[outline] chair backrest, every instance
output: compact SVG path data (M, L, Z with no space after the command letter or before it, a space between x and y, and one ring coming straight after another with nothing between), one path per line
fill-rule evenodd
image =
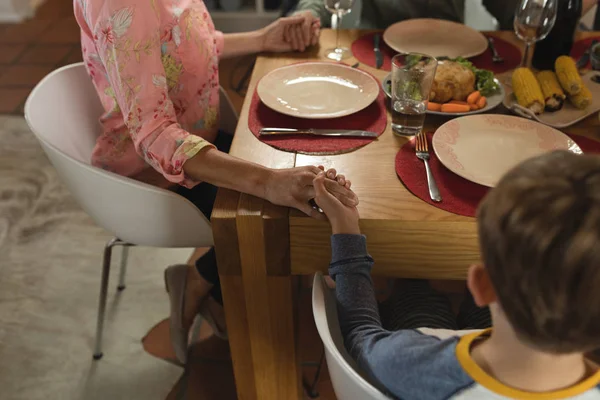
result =
M90 165L91 152L101 131L98 119L104 111L82 62L58 69L47 76L34 88L25 105L25 116L30 128L36 136L59 175L80 205L99 225L121 239L133 244L161 247L200 247L213 245L213 240L210 223L190 201L168 190L162 189L105 171Z
M327 364L333 387L338 400L392 400L380 391L370 383L357 371L356 364L346 350L340 329L337 311L337 304L334 296L325 281L321 272L316 272L313 282L312 303L314 317L317 329L324 345Z

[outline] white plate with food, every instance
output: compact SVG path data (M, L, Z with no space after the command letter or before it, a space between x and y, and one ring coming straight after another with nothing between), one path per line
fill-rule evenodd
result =
M578 74L574 59L565 56L560 58L560 65L556 65L555 69L559 72L561 79L553 71L542 71L535 74L528 68L519 68L510 75L506 75L503 80L506 91L503 102L506 107L517 114L556 128L564 128L574 124L600 110L600 74L596 72L589 72L582 76ZM573 89L578 90L578 94L573 94Z
M295 117L310 119L324 119L341 117L353 114L367 107L376 100L379 94L379 84L370 74L355 68L339 64L320 62L308 62L283 67L273 70L262 78L257 87L257 93L263 103L268 107L280 113Z
M451 116L461 116L489 112L502 104L505 94L503 86L491 71L475 68L471 62L462 58L439 60L430 95L427 113L436 115ZM386 95L391 99L391 72L382 80L382 86ZM482 96L486 99L481 100ZM477 105L478 100L481 104Z
M454 119L440 126L434 134L432 141L434 151L441 163L454 173L466 179L484 186L494 187L505 173L526 159L548 152L556 150L566 150L579 154L583 152L572 139L556 129L528 119L514 116L486 114L461 117Z
M436 57L444 56L452 58L461 57L467 58L476 56L486 51L488 47L488 42L485 36L478 31L463 24L450 21L435 19L410 19L393 24L386 29L383 35L384 42L391 48L400 53L408 53L413 52L425 54Z

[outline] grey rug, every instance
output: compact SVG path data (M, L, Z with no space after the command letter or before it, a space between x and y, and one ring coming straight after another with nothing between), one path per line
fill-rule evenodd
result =
M95 363L91 357L94 336L100 276L101 252L110 235L94 224L73 200L58 178L23 118L0 116L0 400L71 399L164 399L181 374L181 369L149 355L143 351L140 340L151 326L168 315L168 305L162 284L162 270L168 264L185 260L190 254L189 250L133 248L130 253L127 290L120 294L115 291L119 251L115 253L105 331L105 358Z

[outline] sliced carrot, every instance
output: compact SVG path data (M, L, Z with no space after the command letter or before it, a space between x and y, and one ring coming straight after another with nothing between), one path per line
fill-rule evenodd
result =
M467 102L471 104L477 104L477 102L480 99L481 95L479 91L473 91L467 98Z
M486 107L487 101L486 97L482 96L477 102L477 106L480 108Z
M452 100L447 103L451 104L468 105L468 103L463 101L453 100Z
M470 111L470 106L467 105L447 103L442 105L441 110L442 112L453 113L457 113L466 112Z
M479 109L479 107L475 104L470 104L469 107L470 105L470 110L473 111L475 111Z
M430 111L440 111L442 107L442 104L433 102L428 102L427 109Z

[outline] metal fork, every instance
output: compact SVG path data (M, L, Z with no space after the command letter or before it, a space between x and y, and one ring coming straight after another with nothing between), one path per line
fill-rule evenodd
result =
M430 197L433 201L437 202L441 202L442 198L432 173L429 166L428 159L429 161L428 143L425 135L422 131L416 135L415 141L416 147L416 155L419 159L423 160L426 168L427 178Z
M493 58L492 59L493 63L503 63L504 61L503 57L500 56L495 47L494 39L492 37L488 37L489 48L491 49Z

